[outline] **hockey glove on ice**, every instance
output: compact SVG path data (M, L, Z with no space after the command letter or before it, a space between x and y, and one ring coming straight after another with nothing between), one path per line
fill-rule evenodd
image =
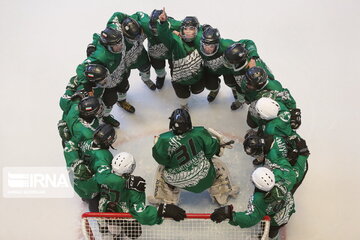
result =
M232 220L233 207L232 205L229 205L215 209L213 213L210 216L211 220L217 223L219 223L227 219Z
M184 218L186 217L186 211L181 208L173 204L160 204L158 210L158 215L161 217L167 217L172 218L176 221L180 221L185 219Z
M301 123L301 110L297 108L293 109L291 109L290 112L291 116L290 118L290 122L292 129L298 129L300 127Z
M74 179L79 180L87 180L91 178L93 174L92 173L88 166L85 164L83 160L79 160L75 162L74 162L72 166L74 174Z
M141 177L140 176L136 176L130 175L128 179L126 181L126 188L131 190L135 190L139 192L145 192L146 184L145 180Z

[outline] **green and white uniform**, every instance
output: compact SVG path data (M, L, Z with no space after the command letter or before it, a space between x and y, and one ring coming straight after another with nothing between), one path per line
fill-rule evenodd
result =
M87 82L84 77L82 72L81 74L80 72L80 76L72 76L70 80L66 87L66 90L62 97L61 97L59 105L63 112L63 115L62 120L65 120L67 114L71 108L72 104L78 104L78 101L75 102L71 100L71 98L77 91L84 90L85 88L83 84ZM92 88L94 92L94 96L100 99L103 95L105 89L97 86L93 86Z
M245 47L249 52L249 56L250 58L255 57L259 57L257 53L257 49L255 43L251 40L241 40L237 42L234 41L229 39L225 39L221 38L220 40L219 47L216 53L212 56L207 56L203 54L200 50L200 41L196 41L196 47L200 54L204 62L204 66L210 70L213 73L217 75L233 75L235 72L231 69L225 67L224 62L224 57L223 55L227 48L231 46L232 44L237 43L241 43L245 45Z
M87 64L100 64L104 66L109 70L110 74L108 77L107 82L106 88L111 88L115 87L122 81L128 78L129 73L125 65L124 59L126 48L123 48L120 53L113 53L109 51L106 47L101 44L100 39L100 35L96 33L93 36L93 40L92 44L94 44L96 48L95 52L92 53L83 63L78 66L76 71L78 76L84 75L85 68ZM84 83L88 82L84 78L79 82ZM125 44L123 38L123 44Z
M140 37L137 41L132 43L125 38L126 55L124 59L126 68L133 69L139 68L145 65L150 65L147 52L144 47L143 43L146 38L146 35L143 30ZM141 21L146 21L147 17L144 13L140 12L136 12L135 14L129 16L129 15L119 12L115 12L108 21L107 26L117 30L121 31L121 23L125 18L129 17L137 21L141 26Z
M259 127L259 131L261 131L265 134L269 135L286 136L291 136L295 134L295 131L291 128L290 121L290 113L287 107L281 102L277 102L280 106L280 110L277 117L269 121L261 119L255 109L255 106L256 102L252 102L252 103L249 108L249 116L253 122L255 122Z
M176 187L181 188L194 193L199 193L211 187L215 179L216 175L215 169L212 161L212 157L219 152L220 147L219 140L211 136L207 130L203 127L195 127L191 130L181 135L176 135L171 131L161 134L157 142L152 149L152 154L156 162L164 166L165 166L163 179L169 184Z
M296 102L292 96L291 95L289 90L287 89L282 87L281 83L276 80L274 80L268 79L268 83L265 85L259 90L249 90L246 86L246 80L247 79L243 78L240 85L242 93L244 93L245 97L245 100L250 103L259 99L263 97L267 97L272 99L278 102L282 102L289 110L292 109L296 108Z
M287 223L289 221L290 217L295 211L295 205L293 197L291 193L288 191L283 199L270 202L265 202L265 193L256 191L250 199L248 205L248 209L244 212L234 212L232 216L232 220L228 222L235 226L240 226L241 228L245 228L253 226L260 222L263 218L267 215L271 217L271 226L280 226Z
M173 64L173 69L172 82L184 85L191 85L201 80L202 74L202 60L198 50L196 49L195 44L191 43L186 43L178 36L172 32L171 27L169 20L157 25L158 31L158 37L160 40L170 51ZM197 36L193 42L199 42L202 32L201 27L199 27Z
M114 174L110 174L107 178L107 182L101 185L101 197L99 207L100 212L112 212L129 213L139 222L144 225L148 225L161 224L163 220L158 215L158 211L156 207L152 206L145 206L145 192L139 192L132 190L126 189L122 182L122 177L118 176Z

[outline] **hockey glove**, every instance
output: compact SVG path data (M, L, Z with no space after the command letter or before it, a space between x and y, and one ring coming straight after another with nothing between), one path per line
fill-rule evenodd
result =
M301 123L301 110L297 108L293 109L291 109L290 112L291 115L290 120L291 128L294 129L298 129L300 127Z
M89 44L88 45L86 50L86 54L88 58L92 53L96 51L96 46L91 43Z
M289 150L288 151L287 157L288 159L290 164L293 166L296 164L298 156L299 156L299 152L297 148Z
M232 219L233 207L232 205L229 205L215 209L213 213L210 216L211 220L217 223L219 223L227 219L233 220Z
M308 156L310 155L310 153L305 140L299 137L300 138L296 138L296 146L299 153L299 155Z
M158 215L161 217L167 217L172 218L176 221L180 221L185 219L184 218L186 217L186 211L181 208L173 204L160 204L158 210Z
M132 190L134 190L140 192L145 192L146 184L145 180L141 177L140 176L136 176L130 175L128 179L126 181L126 188Z
M74 162L72 166L74 174L74 179L79 180L83 180L81 181L87 180L91 178L93 174L92 173L88 166L85 164L83 160L79 160L75 162Z
M63 141L67 141L71 139L71 135L68 127L66 122L62 120L60 120L57 125L58 126L58 130L61 138Z

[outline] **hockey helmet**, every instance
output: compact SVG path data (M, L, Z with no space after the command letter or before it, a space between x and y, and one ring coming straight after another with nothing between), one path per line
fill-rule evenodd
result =
M187 110L180 108L175 110L174 110L169 119L170 119L169 128L170 129L175 133L173 134L179 135L184 133L192 129L192 124L190 115Z

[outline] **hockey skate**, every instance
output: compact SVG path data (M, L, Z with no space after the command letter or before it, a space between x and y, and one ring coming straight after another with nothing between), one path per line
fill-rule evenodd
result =
M157 88L153 81L149 79L149 80L144 81L144 82L147 86L149 89L154 90Z
M157 89L161 89L162 88L164 84L165 76L163 77L157 77L156 80L156 87Z
M218 90L212 91L211 90L207 97L208 102L213 102L218 94L219 92L219 88Z
M126 111L130 113L134 113L135 112L135 108L129 103L125 100L120 100L122 101L118 101L117 104Z
M243 107L244 103L241 103L241 102L237 100L235 101L231 104L231 110L236 110Z
M111 125L114 127L118 127L120 126L120 122L115 119L112 115L107 115L109 116L105 116L102 118L103 122Z

